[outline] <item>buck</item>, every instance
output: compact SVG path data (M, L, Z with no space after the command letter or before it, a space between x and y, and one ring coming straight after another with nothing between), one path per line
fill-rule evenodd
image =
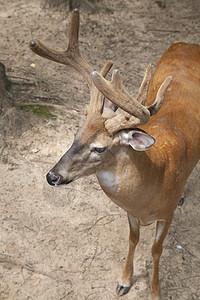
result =
M173 218L173 214L182 195L186 181L200 157L200 46L195 44L178 43L171 46L164 54L158 63L155 71L151 79L152 65L148 67L136 98L131 97L122 84L119 71L114 69L111 81L104 79L113 63L108 61L100 73L94 71L83 58L79 51L78 39L79 27L79 12L76 8L72 14L69 35L69 41L67 50L63 52L51 49L37 40L31 41L29 46L33 52L50 60L70 66L80 73L86 80L91 92L90 104L86 114L85 124L78 130L71 148L65 153L47 175L47 180L50 185L55 186L69 183L83 176L96 174L101 188L111 200L127 212L130 228L128 256L123 274L117 286L117 295L125 295L132 286L134 250L139 240L140 226L146 226L156 221L156 233L152 248L153 264L153 276L151 284L150 299L155 300L160 299L159 268L159 262L163 247L163 243Z

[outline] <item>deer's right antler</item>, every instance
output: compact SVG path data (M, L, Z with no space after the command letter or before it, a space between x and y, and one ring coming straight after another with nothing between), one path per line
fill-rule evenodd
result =
M143 81L141 85L136 99L130 96L130 95L126 90L123 85L120 78L120 74L118 70L114 70L111 81L109 81L104 78L100 74L96 72L92 72L92 76L95 86L101 91L103 95L116 105L124 110L123 112L113 118L109 119L104 123L109 133L112 134L117 131L125 128L134 127L147 123L151 115L156 114L162 105L164 99L165 93L168 87L172 80L172 76L168 76L165 80L161 85L157 93L156 99L153 104L149 107L144 106L145 102L152 71L153 65L148 65Z
M98 91L93 82L91 74L92 73L92 69L88 62L84 59L80 53L79 48L78 35L79 37L79 22L80 24L79 9L74 9L72 13L71 21L70 26L68 37L68 46L66 51L58 51L49 47L45 45L37 39L30 41L29 46L32 51L37 54L52 61L67 65L74 69L82 75L86 80L90 89L91 93L90 105L88 110L88 114L96 111L100 112L103 103L102 94ZM101 76L105 77L108 72L113 64L110 60L103 68L101 72Z

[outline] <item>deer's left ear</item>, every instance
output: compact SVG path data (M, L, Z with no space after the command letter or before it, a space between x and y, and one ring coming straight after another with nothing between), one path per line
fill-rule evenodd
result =
M134 150L139 151L143 151L147 150L153 146L155 142L155 140L152 136L148 134L144 131L140 129L135 129L133 130L127 131L123 131L121 132L122 136L121 135L122 139L121 140L122 144L130 145Z

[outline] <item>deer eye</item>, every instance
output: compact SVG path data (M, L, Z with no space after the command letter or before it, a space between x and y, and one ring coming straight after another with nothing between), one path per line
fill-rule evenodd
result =
M94 147L93 150L94 151L98 153L103 153L105 151L106 147L101 148L97 147Z

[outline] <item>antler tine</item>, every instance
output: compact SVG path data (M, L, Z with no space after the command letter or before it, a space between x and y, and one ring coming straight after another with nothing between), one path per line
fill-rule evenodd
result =
M91 75L92 69L90 66L81 55L79 51L78 41L79 27L79 11L78 9L74 9L72 13L72 14L69 33L69 38L68 47L66 51L58 51L47 46L42 43L38 40L36 40L30 41L29 46L32 51L37 54L52 61L67 65L73 68L77 71L82 74L82 76L86 79L89 86L91 89L92 83Z
M149 111L151 116L157 113L161 107L165 98L165 94L167 90L168 86L169 86L173 79L173 76L168 76L165 80L161 85L158 90L156 98L153 104L150 106L148 108Z
M152 73L154 66L151 64L149 64L147 68L141 85L137 96L136 99L137 101L143 105L145 105L145 103L147 95L149 85L152 74Z
M100 73L104 78L106 76L109 71L112 67L113 66L113 62L112 61L108 61L104 66L101 71Z
M79 11L77 8L73 10L71 19L69 32L68 35L68 50L69 48L74 50L75 49L79 52L78 38L79 36L79 30L80 18Z
M91 93L90 104L88 109L86 113L88 115L94 112L101 112L103 105L103 96L101 92L97 89L95 85L94 84L91 88ZM113 62L112 61L108 61L104 66L100 72L101 76L105 77L111 68L113 64Z

